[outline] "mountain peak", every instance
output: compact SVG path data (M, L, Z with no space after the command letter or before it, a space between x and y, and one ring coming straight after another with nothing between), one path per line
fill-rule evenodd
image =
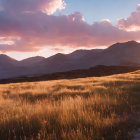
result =
M62 60L66 58L66 55L61 53L58 53L54 55L47 58L45 59L52 60L57 60L62 59Z
M133 40L131 41L126 42L123 44L130 45L131 45L135 47L135 46L139 45L140 47L140 43L137 42Z
M133 40L129 41L125 43L139 43L137 41Z
M0 54L0 57L8 57L8 58L10 57L4 54Z
M5 67L6 66L10 66L8 65L12 66L10 65L15 65L19 62L18 61L4 54L0 54L0 65Z
M4 61L9 60L13 61L12 60L14 61L18 61L4 54L0 54L0 59L2 60L6 60Z
M27 58L20 61L24 61L35 60L41 60L45 59L45 57L39 56L35 56L33 57Z
M46 57L38 56L34 56L36 57L32 57L25 59L24 59L20 61L21 65L22 66L26 66L35 64L40 62L44 60L45 58Z
M109 48L109 50L113 49L117 49L128 48L126 49L130 48L135 47L140 47L140 43L137 42L133 40L131 41L120 43L119 42L114 44L107 49L108 50Z

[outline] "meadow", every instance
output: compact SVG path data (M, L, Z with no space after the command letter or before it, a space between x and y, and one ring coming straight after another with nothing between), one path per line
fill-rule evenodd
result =
M0 140L128 140L132 138L134 134L136 129L140 127L140 71L130 72L132 73L114 75L112 76L83 78L67 80L68 79L61 80L57 80L37 82L32 82L4 84L0 84Z

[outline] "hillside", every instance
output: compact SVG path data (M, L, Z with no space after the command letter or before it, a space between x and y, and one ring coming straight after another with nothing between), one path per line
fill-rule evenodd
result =
M0 139L3 140L23 139L44 140L88 140L116 140L127 140L132 138L135 133L134 129L135 130L140 127L140 98L139 94L140 88L140 71L129 73L110 76L104 77L91 77L86 78L57 80L37 82L26 83L6 84L0 84Z
M41 75L27 76L23 76L15 78L2 79L0 80L0 84L13 83L23 82L27 82L44 81L51 80L66 79L83 78L90 77L94 77L92 76L97 77L106 76L115 74L119 74L131 72L138 70L140 70L140 67L128 66L107 66L99 65L101 66L96 66L86 70L82 69L69 71L65 72L59 72L51 74Z

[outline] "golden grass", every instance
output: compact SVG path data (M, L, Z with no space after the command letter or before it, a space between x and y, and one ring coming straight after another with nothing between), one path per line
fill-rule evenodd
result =
M140 92L140 71L131 73L115 75L114 76L102 77L98 78L94 77L77 79L69 80L59 80L27 83L23 83L0 85L0 140L11 140L15 139L20 140L121 140L130 139L133 134L132 130L133 130L140 126L140 122L138 119L140 116L139 112L140 110L140 96L136 93Z

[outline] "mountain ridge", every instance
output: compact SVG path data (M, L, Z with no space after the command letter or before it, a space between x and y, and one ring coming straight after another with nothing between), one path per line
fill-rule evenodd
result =
M83 50L77 50L69 54L65 54L59 53L54 55L47 58L39 56L29 58L19 61L12 58L6 55L0 55L0 79L2 78L6 78L22 76L30 76L35 75L48 74L58 72L62 72L79 69L88 69L95 66L99 65L112 66L110 65L119 66L139 66L140 64L140 43L139 43L135 41L127 41L129 42L120 43L116 43L105 49L101 49Z

